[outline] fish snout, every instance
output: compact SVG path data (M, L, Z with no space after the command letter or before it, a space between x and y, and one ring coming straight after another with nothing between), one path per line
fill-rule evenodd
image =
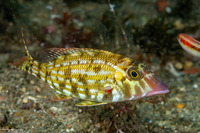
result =
M145 96L149 96L158 95L165 94L169 92L169 86L163 82L158 78L155 76L152 77L147 80L146 80L149 86L152 90L148 92Z
M169 89L169 86L161 81L161 82L156 85L151 91L146 94L146 96L150 96L157 95L165 94L169 92L168 87Z

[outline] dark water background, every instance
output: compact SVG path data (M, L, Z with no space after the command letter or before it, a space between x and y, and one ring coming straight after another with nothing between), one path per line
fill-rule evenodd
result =
M199 59L190 55L183 50L178 43L177 36L180 33L188 33L200 41L200 1L196 0L128 0L110 1L110 4L114 5L116 16L110 11L109 1L78 0L74 1L67 0L43 1L13 0L0 1L0 132L8 131L25 132L132 132L200 132L200 87ZM80 100L76 99L71 99L63 101L56 101L54 92L49 89L48 85L33 76L13 68L11 64L26 55L22 41L21 32L22 26L24 31L25 36L31 55L36 59L40 61L45 61L41 49L53 47L85 47L103 49L124 55L145 64L159 77L170 86L170 93L163 96L156 96L139 100L120 103L116 103L93 107L78 108L74 105ZM130 46L126 43L121 29L125 30Z

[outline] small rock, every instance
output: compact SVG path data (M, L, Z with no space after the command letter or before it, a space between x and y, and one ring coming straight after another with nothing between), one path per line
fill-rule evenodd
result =
M40 88L37 86L36 86L33 88L34 92L41 93L41 88Z
M0 102L2 102L6 100L7 99L4 95L0 95Z
M22 82L24 81L24 78L20 78L19 81Z
M110 105L111 110L115 109L114 108L114 106Z
M198 84L194 84L193 86L196 90L198 88Z
M42 96L40 95L36 95L37 98L42 98Z
M102 127L101 126L101 125L102 124L98 123L94 125L98 128Z
M23 92L27 91L26 90L26 88L24 87L20 90Z
M166 115L170 115L171 113L171 111L167 110L166 113Z
M28 98L27 97L23 99L23 103L28 103Z
M159 121L158 125L159 124L161 126L165 125L166 121Z
M74 130L73 126L71 129L71 132L75 131Z
M178 87L178 91L179 90L183 92L186 92L186 88L184 87Z
M175 64L175 68L179 70L182 70L183 68L183 64L180 62L176 62Z
M184 69L189 69L193 66L193 62L189 61L186 61L184 64Z
M175 25L176 29L180 29L179 30L184 28L184 26L181 21L182 20L176 20L174 23L174 27Z
M182 103L178 103L180 104L177 104L177 108L180 109L184 108L185 106L186 105Z
M0 86L0 92L2 92L7 88L5 86Z
M30 81L31 84L35 84L35 81L33 80Z
M56 114L58 112L58 108L56 107L51 107L50 109L53 114Z
M26 97L30 100L32 100L35 104L36 102L36 98L35 98L31 96Z
M167 70L176 77L179 77L184 74L182 73L177 71L172 62L168 62L165 67L166 71Z
M66 132L70 132L70 130L68 129L66 129Z

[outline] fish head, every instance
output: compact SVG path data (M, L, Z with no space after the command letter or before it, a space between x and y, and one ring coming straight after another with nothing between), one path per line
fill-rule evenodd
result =
M149 69L143 64L134 63L127 67L127 69L125 71L126 79L124 79L123 84L124 94L125 100L129 100L138 99L144 97L156 95L165 94L169 92L169 86L163 82Z

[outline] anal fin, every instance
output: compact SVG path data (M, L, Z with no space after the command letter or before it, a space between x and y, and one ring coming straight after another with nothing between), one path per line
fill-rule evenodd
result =
M53 97L53 101L62 101L67 100L72 98L73 97L62 95L64 94L57 94Z
M107 104L106 102L102 102L88 101L82 101L84 102L77 103L76 106L81 107L86 107L95 106Z

